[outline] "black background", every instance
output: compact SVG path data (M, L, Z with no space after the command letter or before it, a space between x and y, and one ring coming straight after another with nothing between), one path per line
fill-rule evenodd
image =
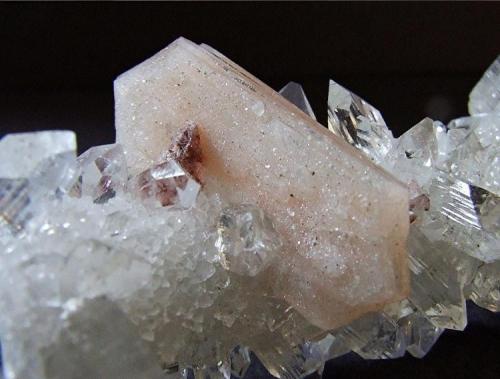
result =
M159 3L0 4L0 133L47 129L71 129L77 131L80 151L95 145L114 141L112 80L119 74L150 56L180 36L211 45L274 88L279 89L291 80L302 83L320 122L325 124L328 78L333 79L360 95L378 108L395 134L400 134L426 116L447 121L467 113L468 93L483 72L500 52L500 3L303 3ZM352 354L327 364L324 378L500 378L500 316L470 305L470 324L464 332L447 331L428 355L422 361L409 357L388 361L365 361ZM264 374L256 365L249 377L264 378Z

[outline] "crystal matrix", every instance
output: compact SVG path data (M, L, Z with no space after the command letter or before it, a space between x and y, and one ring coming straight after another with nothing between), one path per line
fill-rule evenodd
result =
M493 311L499 311L499 208L497 164L499 155L499 118L493 109L445 124L425 118L399 138L393 138L378 110L331 80L328 123L333 134L319 127L302 88L294 82L284 87L280 96L212 49L180 39L159 54L123 75L116 81L118 143L94 147L76 158L74 133L50 132L10 135L0 141L3 155L0 170L0 307L0 330L5 376L9 379L90 378L242 378L249 366L251 350L275 377L299 379L322 369L324 361L352 351L367 359L398 358L407 352L418 358L424 356L446 328L462 330L466 324L465 302L467 298ZM494 64L470 96L472 105L495 99ZM409 291L405 291L406 261L399 261L408 247ZM408 205L405 184L411 197ZM392 224L402 219L399 229ZM405 239L409 220L409 239Z

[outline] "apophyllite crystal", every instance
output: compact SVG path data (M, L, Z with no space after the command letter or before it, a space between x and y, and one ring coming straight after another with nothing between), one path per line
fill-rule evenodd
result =
M378 110L333 81L329 84L329 131L315 121L314 113L300 85L290 82L279 94L211 48L181 39L118 78L115 83L117 144L94 147L76 158L73 132L44 132L9 135L0 140L0 307L0 333L6 378L190 378L244 377L253 351L275 377L301 378L322 368L325 361L352 350L365 358L395 358L408 352L417 357L425 355L446 328L462 329L466 326L465 298L496 312L500 308L498 252L500 213L498 174L500 117L497 113L498 71L494 63L471 94L472 116L455 120L446 126L426 118L398 139L393 137Z

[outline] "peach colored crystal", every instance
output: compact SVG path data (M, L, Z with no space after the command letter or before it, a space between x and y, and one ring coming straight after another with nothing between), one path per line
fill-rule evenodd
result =
M404 298L408 289L406 242L409 224L407 189L399 182L250 74L209 47L180 38L154 56L120 76L115 82L117 142L123 144L132 175L136 174L161 161L173 138L189 123L198 125L203 156L202 171L205 192L219 194L229 202L257 204L270 216L284 241L283 256L270 271L269 278L275 295L285 300L316 326L326 329L338 327L367 312L381 309L383 305Z

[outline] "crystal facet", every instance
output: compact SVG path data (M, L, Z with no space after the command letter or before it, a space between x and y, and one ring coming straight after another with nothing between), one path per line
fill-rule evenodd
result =
M483 113L487 113L500 112L500 55L496 59L485 72L480 80L473 89L470 94L468 108L471 115Z
M316 120L316 118L311 106L307 98L301 85L294 82L290 82L282 88L279 92L282 96L288 100L313 119Z
M331 131L337 135L344 138L347 142L363 151L369 158L378 163L382 161L392 147L393 137L379 111L365 101L330 79L328 99L328 126Z
M76 158L74 134L60 131L9 135L0 140L0 284L0 328L5 378L9 379L110 378L228 379L245 377L253 353L276 378L299 379L322 370L325 361L352 351L367 359L398 358L408 352L419 359L430 350L445 328L461 330L466 326L466 299L497 313L500 308L500 208L498 176L500 134L498 112L498 60L471 93L471 116L453 120L447 125L426 118L395 140L376 109L332 81L329 96L329 126L337 136L318 126L301 86L292 82L278 94L211 48L181 39L116 80L117 144L94 147Z

